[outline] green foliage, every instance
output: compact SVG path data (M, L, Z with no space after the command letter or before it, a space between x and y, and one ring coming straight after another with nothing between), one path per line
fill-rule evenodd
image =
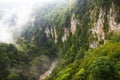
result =
M112 80L116 79L114 80L119 80L119 67L120 53L119 55L120 49L120 43L118 42L107 42L106 44L101 47L97 48L93 50L87 50L89 51L85 52L85 56L83 58L79 58L79 60L75 60L75 61L70 63L63 66L62 67L59 63L59 69L54 71L53 74L51 76L55 76L58 78L54 78L54 80L57 80L62 79L62 78L64 75L64 79L62 80L66 79L64 80ZM49 80L53 79L52 77L51 77L46 80ZM70 71L68 72L63 72L65 71ZM64 74L66 75L65 77ZM63 61L62 63L64 63ZM69 74L69 78L68 76Z
M107 16L109 12L109 8L112 2L113 1L115 2L113 3L119 6L119 2L118 0L72 0L73 4L72 3L66 4L68 3L57 4L59 3L53 4L49 4L48 6L44 6L41 8L36 10L38 11L33 14L33 15L37 15L34 24L35 25L30 28L28 28L22 33L21 37L25 39L24 40L19 38L16 43L18 44L17 48L12 44L0 44L0 80L37 80L39 76L49 69L50 66L52 61L57 57L60 58L59 63L50 76L45 79L48 80L120 80L120 33L118 32L113 33L115 32L108 33L109 31L109 22ZM95 49L89 49L89 42L98 40L96 36L92 35L91 28L93 26L93 22L98 20L99 10L100 8L104 8L102 9L105 10L104 23L104 31L107 36L108 42L107 40L105 45L103 40L99 40L99 44L104 46L99 47ZM71 23L71 14L75 13L75 18L76 18L81 22L75 27L77 28L75 34L70 34L65 42L62 42L61 39L63 36L64 32L64 28L66 28L70 29ZM55 37L54 31L56 30L58 39L58 43L54 43ZM93 17L96 19L92 20L91 13L91 9L95 9L95 16L93 13ZM50 31L49 36L46 33L46 31L47 27ZM117 19L116 17L117 22L119 22L119 15ZM51 30L52 28L53 30L52 32ZM27 25L30 26L32 25ZM52 34L53 31L53 35Z
M109 14L109 9L106 8L105 10L106 14L104 15L104 19L103 28L105 35L106 40L108 38L107 34L108 34L110 28L109 24L109 20L107 15Z
M119 25L120 21L120 13L119 15L120 11L120 7L119 9L120 5L120 1L118 0L112 0L115 6L116 15L115 18L116 23L118 23Z
M113 77L116 77L112 75L114 75L114 70L113 72L114 68L113 70L114 63L108 58L110 57L105 57L107 56L103 57L105 56L101 57L95 60L95 62L93 62L92 66L91 64L91 74L90 72L91 76L92 74L93 80L114 80L115 78Z
M76 80L84 80L85 69L83 68L79 70L75 75Z
M116 76L119 80L120 78L120 62L117 62L115 65L114 69L116 74L118 74Z
M22 80L22 78L18 75L20 74L12 73L8 75L7 80Z
M120 6L120 1L118 0L113 0L114 4L117 4L115 5Z
M2 44L1 42L0 47L0 55L1 53L0 58L0 80L31 80L38 79L40 75L41 74L45 72L45 71L49 69L51 62L55 59L56 55L56 49L55 45L50 41L48 41L44 42L43 44L41 39L41 44L36 44L36 42L32 42L20 39L18 39L17 44L18 44L17 48L12 44ZM54 46L52 46L53 44ZM39 59L38 57L39 55ZM46 65L43 65L44 64ZM35 75L36 74L38 75ZM31 75L33 76L30 76Z
M100 40L99 43L100 45L104 44L104 40Z
M118 23L119 25L120 21L120 13L119 15L120 11L119 7L114 8L117 10L116 16L115 19L116 23Z
M116 22L119 23L120 23L120 17L119 15L116 19Z
M120 32L110 32L108 36L108 39L113 42L119 42L120 40Z
M104 6L109 7L111 5L112 1L113 0L97 0L96 3L99 7L106 7Z
M1 64L0 69L0 79L3 80L7 80L7 76L9 75L8 79L9 78L8 80L10 79L10 80L14 77L16 77L16 75L15 75L10 74L9 76L10 70L11 68L16 67L16 68L21 65L22 65L22 61L25 65L27 62L26 55L23 53L17 50L17 49L14 45L10 44L9 45L7 44L0 44L0 55L1 53L0 58L0 66Z

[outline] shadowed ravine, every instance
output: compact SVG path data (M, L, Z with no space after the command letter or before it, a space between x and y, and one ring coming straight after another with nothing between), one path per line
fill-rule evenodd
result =
M44 74L40 75L39 80L45 80L45 78L49 76L51 74L57 63L57 60L56 60L53 62L52 63L50 67Z

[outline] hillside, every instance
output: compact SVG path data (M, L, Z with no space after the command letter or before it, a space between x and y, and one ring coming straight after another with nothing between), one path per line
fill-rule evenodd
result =
M32 14L30 19L24 27L17 37L15 44L11 44L3 43L0 44L0 80L120 80L120 0L68 0L62 1L64 0L58 1L56 0L53 2L45 5L39 8L39 7L35 8Z

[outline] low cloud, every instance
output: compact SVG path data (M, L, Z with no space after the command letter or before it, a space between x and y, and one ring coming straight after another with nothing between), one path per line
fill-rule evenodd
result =
M6 10L0 11L1 12L0 23L0 42L9 43L14 43L15 41L15 35L16 35L21 32L22 28L24 28L24 25L28 23L27 22L31 19L30 18L32 11L32 9L27 8L23 7L25 8L15 8L11 10Z
M18 0L20 1L16 0L0 0L0 42L7 43L15 43L16 39L15 40L16 35L18 35L21 31L22 33L23 28L26 27L28 22L34 20L33 18L35 18L31 16L34 8L38 5L39 2L39 5L44 5L42 4L47 3L52 1L54 0ZM37 4L37 5L34 4L38 3Z

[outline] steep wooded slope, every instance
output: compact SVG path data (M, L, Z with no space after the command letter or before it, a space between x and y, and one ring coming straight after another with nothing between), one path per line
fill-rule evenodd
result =
M62 1L58 3L57 2L48 4L45 6L36 9L34 15L33 13L34 20L35 21L26 25L27 27L21 34L17 42L17 44L21 45L17 48L20 50L15 49L17 54L19 51L25 55L26 55L25 59L29 59L27 63L25 63L26 60L21 61L20 67L23 63L27 68L20 68L23 72L16 72L16 69L19 69L19 67L17 66L13 66L9 68L11 69L15 69L15 71L6 70L6 65L3 70L3 73L8 73L0 80L17 80L15 79L22 80L32 80L39 79L39 75L44 76L51 66L52 62L55 62L57 57L57 65L50 76L45 79L48 80L120 80L120 61L120 45L120 31L119 33L120 27L120 1L116 0L67 0L66 2ZM0 49L5 52L1 54L6 55L5 53L8 53L10 53L6 51L8 50ZM2 64L4 63L6 59L3 59L3 63ZM14 61L13 64L17 64ZM20 62L17 59L18 63ZM4 46L8 46L10 45L6 45ZM13 58L13 60L17 60L15 59ZM4 57L0 56L2 58ZM8 58L7 61L9 60Z
M45 12L42 16L36 17L39 19L36 19L38 23L41 22L37 30L39 29L45 34L47 39L54 41L57 46L57 54L60 60L58 63L58 65L53 72L51 76L46 79L49 80L115 80L113 79L119 80L119 71L115 71L119 69L118 68L114 66L119 66L119 57L113 57L112 53L116 56L119 56L119 50L119 40L119 27L120 29L119 22L120 5L118 0L70 0L72 1L67 4L61 5L62 4L58 5L60 6L52 5L55 6L47 10L49 12ZM110 49L111 50L108 54L106 51ZM36 40L40 40L34 38L33 41ZM98 47L100 47L101 48L95 49ZM103 65L104 66L99 66L99 65ZM101 67L103 68L105 69L101 69ZM67 5L66 6L66 7L63 6ZM96 70L93 69L96 68ZM34 31L35 27L33 30ZM117 44L118 44L118 45L114 45ZM115 59L116 61L113 60Z

